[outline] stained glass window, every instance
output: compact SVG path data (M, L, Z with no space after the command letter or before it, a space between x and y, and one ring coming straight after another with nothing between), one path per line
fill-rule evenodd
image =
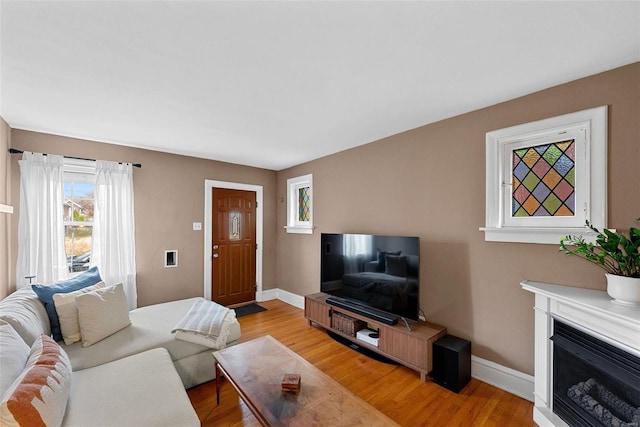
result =
M513 150L512 171L512 216L517 217L546 216L575 216L575 139Z
M298 189L298 221L305 222L310 220L311 210L310 191L310 187L302 187Z
M606 174L607 152L607 107L603 106L495 130L486 133L486 226L481 228L487 241L542 243L558 245L559 240L567 235L582 234L588 240L593 237L591 230L585 226L587 221L599 228L606 228L607 196L607 178Z
M312 174L306 175L287 179L287 225L285 226L287 233L313 234L313 178Z

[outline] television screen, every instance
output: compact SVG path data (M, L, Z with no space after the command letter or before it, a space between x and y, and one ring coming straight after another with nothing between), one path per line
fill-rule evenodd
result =
M419 311L419 237L348 234L337 234L321 233L321 292L345 299L362 306L375 308L402 317L418 321Z

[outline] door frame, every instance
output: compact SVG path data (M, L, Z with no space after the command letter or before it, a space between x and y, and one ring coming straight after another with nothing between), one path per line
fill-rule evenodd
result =
M257 185L211 180L205 180L205 191L204 222L203 226L204 238L204 297L207 301L212 299L211 287L212 271L211 261L212 253L212 231L211 229L212 217L213 188L219 188L250 191L256 192L256 243L257 247L256 252L256 301L262 301L262 272L263 250L263 186Z

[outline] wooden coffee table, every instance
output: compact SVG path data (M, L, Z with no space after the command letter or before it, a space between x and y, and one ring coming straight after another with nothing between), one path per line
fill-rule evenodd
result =
M241 343L213 353L216 360L216 386L218 403L221 377L225 376L237 391L242 399L263 426L289 425L310 426L397 426L395 422L355 395L331 378L271 336L266 336ZM301 375L300 390L298 394L281 391L281 383L285 373L296 373Z

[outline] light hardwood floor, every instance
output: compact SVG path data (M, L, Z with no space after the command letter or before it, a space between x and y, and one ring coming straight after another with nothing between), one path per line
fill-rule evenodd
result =
M302 310L277 300L260 303L267 311L239 318L243 341L269 334L280 341L362 399L366 401L403 426L535 426L532 417L533 403L474 379L458 394L454 393L431 382L420 382L419 374L404 367L386 364L368 358L330 339L324 330L309 325ZM188 394L203 426L259 426L257 421L229 383L222 383L220 405L216 405L215 380L189 390Z

